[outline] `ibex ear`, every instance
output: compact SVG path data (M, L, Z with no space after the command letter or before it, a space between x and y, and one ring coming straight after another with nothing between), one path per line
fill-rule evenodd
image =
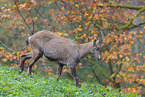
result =
M96 46L96 43L97 39L96 38L93 42L93 46Z

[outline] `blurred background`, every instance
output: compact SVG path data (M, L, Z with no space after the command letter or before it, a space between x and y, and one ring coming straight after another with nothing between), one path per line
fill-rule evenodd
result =
M93 40L98 37L99 33L98 31L100 30L104 33L104 37L102 54L103 60L101 61L96 61L94 57L90 55L81 60L77 67L77 71L80 79L80 83L94 82L99 83L105 86L110 85L114 88L118 88L121 92L131 93L131 92L139 94L145 96L145 32L145 0L0 0L0 64L9 66L14 67L12 66L20 67L20 57L22 54L30 52L30 48L25 45L25 39L32 35L38 31L43 30L49 30L63 37L71 39L79 44L88 42ZM44 59L41 59L33 65L33 72L40 73L45 76L52 77L56 76L56 70L57 64ZM68 78L73 79L67 67L64 67L63 70L62 78ZM27 67L29 60L25 62Z

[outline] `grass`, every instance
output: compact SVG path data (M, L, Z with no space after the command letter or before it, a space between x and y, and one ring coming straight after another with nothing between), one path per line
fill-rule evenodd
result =
M15 96L22 97L31 97L29 96L36 97L44 96L51 97L138 97L137 95L133 94L127 94L120 92L116 91L118 90L112 89L109 85L106 90L105 87L101 87L101 85L97 84L90 83L84 84L81 85L81 88L77 88L74 83L74 82L68 79L60 79L59 83L58 81L57 83L56 78L49 78L49 79L40 75L35 74L29 75L25 72L21 74L18 73L18 68L15 67L13 68L8 67L0 65L0 96L4 96L11 97ZM106 96L103 96L104 95Z

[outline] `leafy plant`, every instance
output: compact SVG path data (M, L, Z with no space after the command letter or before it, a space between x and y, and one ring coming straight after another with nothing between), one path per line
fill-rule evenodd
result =
M122 97L138 97L137 95L133 94L127 94L120 92L118 92L118 90L113 89L109 86L105 87L96 83L91 83L83 84L82 83L81 88L76 87L72 81L67 79L65 80L61 79L58 83L56 80L56 78L46 78L39 74L35 74L29 75L25 72L21 74L18 73L18 68L14 67L12 68L5 66L0 65L0 95L3 96L17 96L21 97L28 96L44 96L63 97L67 97L65 96L74 97L95 97L93 96L102 97L115 97L113 96Z

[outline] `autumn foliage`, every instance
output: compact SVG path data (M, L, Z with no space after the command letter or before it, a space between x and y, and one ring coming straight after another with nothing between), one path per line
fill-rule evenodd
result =
M8 26L1 28L2 34L5 35L4 32L19 36L21 36L21 39L15 38L15 41L10 41L6 40L5 36L0 36L1 40L2 47L0 49L0 62L9 64L15 66L19 66L19 59L22 54L31 51L28 47L23 48L24 46L24 39L29 36L40 30L48 30L52 31L57 34L64 37L70 38L78 43L85 43L94 40L98 35L98 31L102 30L105 36L103 43L103 49L102 53L103 59L100 66L91 56L89 56L83 60L88 61L90 65L88 66L93 73L92 75L88 74L88 78L92 78L96 79L100 84L107 85L111 85L112 87L119 88L121 91L130 93L131 92L143 95L145 95L145 44L145 33L145 0L13 0L10 4L6 4L1 7L0 18L1 18L0 23L2 25L8 25ZM82 62L78 66L78 72L81 67L88 65ZM44 70L48 73L52 72L54 68L48 67L50 68ZM105 64L108 71L103 72L102 64ZM64 68L63 72L69 72L67 68ZM34 68L38 68L38 66L34 64ZM95 72L99 70L99 75ZM102 79L98 76L103 76L103 79ZM22 40L20 44L18 41ZM40 60L45 61L44 58Z

